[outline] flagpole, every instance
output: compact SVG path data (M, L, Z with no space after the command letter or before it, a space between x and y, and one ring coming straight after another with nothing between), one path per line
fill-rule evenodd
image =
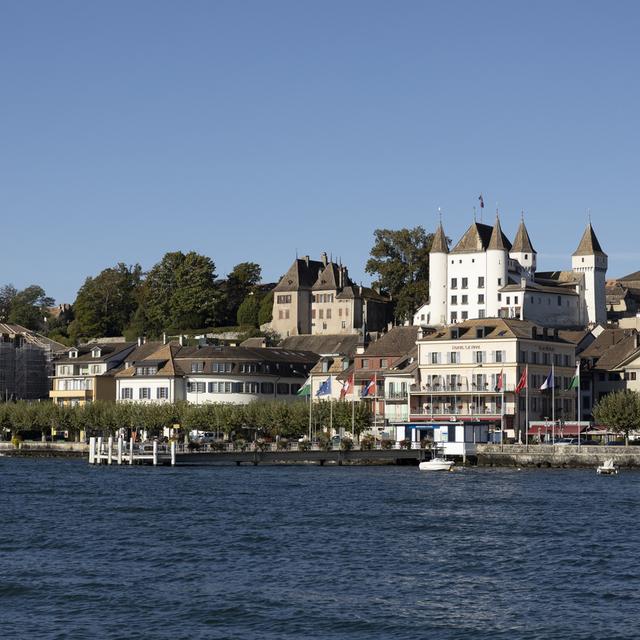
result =
M526 390L525 399L525 427L526 431L525 442L526 447L528 450L528 435L529 413L529 385L528 366L526 366L525 369L526 378L525 383L525 392Z
M351 405L352 403L351 412L351 427L352 437L355 441L355 382L355 374L352 374L352 398Z
M312 438L312 401L313 393L312 384L310 385L309 402L309 442L311 442Z
M552 437L553 443L555 446L555 375L554 364L552 363L551 377L552 389Z
M333 398L330 394L329 398L330 406L330 427L329 431L330 437L332 436L333 428Z
M376 405L377 404L376 400L377 396L377 376L378 375L374 374L374 387L373 392L374 390L373 399L373 422L374 430L377 426Z
M577 401L578 431L578 448L581 444L581 389L580 366L580 361L578 360L576 361L577 381Z

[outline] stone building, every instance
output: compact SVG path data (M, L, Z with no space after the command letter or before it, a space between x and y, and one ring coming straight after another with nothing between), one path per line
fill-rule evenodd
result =
M296 259L274 289L273 311L271 325L272 330L283 338L290 336L310 334L317 335L357 334L367 331L379 331L385 328L391 317L391 302L389 298L370 288L354 284L349 277L346 267L329 260L324 252L320 261L311 260L308 256Z

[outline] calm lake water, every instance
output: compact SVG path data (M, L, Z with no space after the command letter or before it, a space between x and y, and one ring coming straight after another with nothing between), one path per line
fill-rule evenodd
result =
M83 461L1 459L0 478L3 500L0 545L0 637L5 638L229 638L443 639L640 638L640 473L624 471L616 478L597 477L595 471L470 469L448 474L420 474L415 467L195 467L191 468L91 467Z

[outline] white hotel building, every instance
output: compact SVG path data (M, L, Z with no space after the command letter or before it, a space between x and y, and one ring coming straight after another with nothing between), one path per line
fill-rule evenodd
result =
M552 392L540 391L540 387L553 368L555 379L555 420L576 419L576 391L566 391L575 370L575 344L569 339L573 333L544 328L525 321L493 318L472 320L449 326L428 335L418 334L418 374L416 383L409 390L409 420L404 433L398 433L397 438L408 437L420 439L419 435L445 423L484 427L484 431L504 431L505 437L516 437L525 424L526 408L526 391L515 394L515 389L526 366L528 370L529 420L552 419ZM497 383L502 375L502 389ZM475 438L472 428L468 438Z

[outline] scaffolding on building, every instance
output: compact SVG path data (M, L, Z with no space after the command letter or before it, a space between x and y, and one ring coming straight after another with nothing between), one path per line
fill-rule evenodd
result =
M53 374L53 362L54 352L66 348L19 325L11 325L0 323L0 401L19 400L37 400L49 398L50 379Z

